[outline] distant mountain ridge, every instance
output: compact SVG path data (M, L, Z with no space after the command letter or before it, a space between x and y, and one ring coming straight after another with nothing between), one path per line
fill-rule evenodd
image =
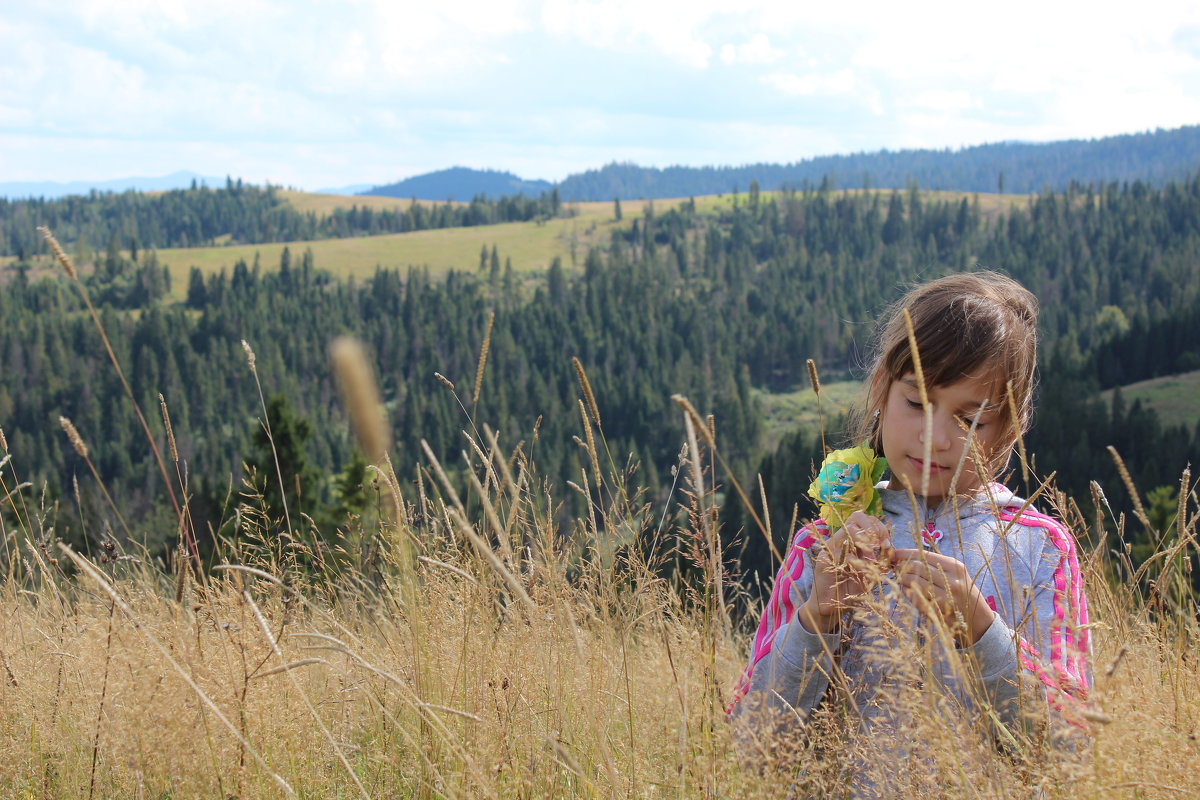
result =
M100 192L122 192L130 189L147 192L189 188L194 183L215 188L224 186L227 178L206 177L190 171L178 171L165 176L123 178L104 181L40 182L0 182L0 196L11 199L26 198L55 199L72 195L85 195L94 190Z
M507 171L452 167L369 188L365 183L317 191L323 193L378 195L440 202L449 199L468 201L481 194L493 199L519 194L534 198L557 187L562 201L602 201L683 197L747 191L754 180L765 191L827 184L834 188L905 188L913 182L921 189L1025 194L1046 189L1061 190L1073 181L1088 185L1140 181L1156 187L1194 175L1200 168L1200 125L1085 140L1081 139L1045 143L1003 142L952 149L915 149L814 157L787 164L764 163L735 166L701 166L642 167L631 163L614 163L568 176L560 182L523 178ZM228 180L180 170L167 176L123 178L105 181L41 182L0 182L0 199L41 198L49 200L92 192L157 191L188 188L194 183L221 188Z
M463 167L454 167L408 178L394 183L374 187L358 194L407 198L414 197L421 200L442 201L449 200L469 201L480 194L495 198L520 194L535 196L550 190L554 184L543 180L525 180L509 172L494 170L479 170Z
M835 188L904 188L913 182L922 189L976 192L1026 193L1065 188L1072 182L1099 184L1141 181L1157 186L1190 176L1200 169L1200 125L1093 139L1042 143L1002 142L950 150L916 149L815 157L787 164L761 164L713 167L643 167L630 163L616 163L568 176L557 185L563 201L607 201L615 199L654 199L747 191L753 180L765 191L828 184ZM457 167L413 177L361 193L442 201L447 199L468 200L476 195L539 194L556 186L548 181L524 180L510 173Z

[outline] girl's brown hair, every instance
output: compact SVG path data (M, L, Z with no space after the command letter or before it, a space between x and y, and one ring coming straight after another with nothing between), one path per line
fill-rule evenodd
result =
M903 311L907 309L911 318L925 382L930 386L946 386L966 377L993 376L1000 387L998 424L1004 425L1011 439L1028 430L1032 415L1032 398L1035 382L1038 301L1034 295L1012 279L990 270L945 276L912 289L891 307L879 331L868 371L867 394L856 441L868 440L879 449L877 420L893 381L915 371ZM1013 418L1005 386L1011 384L1017 419Z

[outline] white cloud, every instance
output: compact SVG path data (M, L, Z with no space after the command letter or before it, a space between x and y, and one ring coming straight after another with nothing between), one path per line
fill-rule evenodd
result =
M7 106L0 104L0 127L16 127L27 126L33 122L33 113L27 109Z
M851 94L855 91L857 84L855 72L849 68L830 73L809 73L801 74L778 72L763 76L762 81L785 94L795 96L835 96Z
M375 181L465 162L547 177L621 157L652 163L734 163L883 147L958 146L986 141L1093 136L1200 122L1200 4L1144 0L1135 10L1089 11L1035 0L1013 0L1001 10L940 0L913 6L875 0L856 5L745 0L468 0L437 4L412 0L31 0L5 8L0 28L0 180L106 177L183 168L313 186Z
M759 33L740 45L725 44L721 49L720 58L726 64L742 63L747 64L769 64L777 61L784 56L784 52L772 46L766 34Z
M935 111L954 112L983 108L983 103L969 92L964 90L931 90L918 93L912 100L911 104L919 108Z
M675 2L665 0L545 0L542 7L541 21L546 32L554 36L564 36L576 39L591 47L619 52L629 52L647 47L683 65L694 68L707 68L714 50L699 30L722 5L712 0L697 0L693 2Z

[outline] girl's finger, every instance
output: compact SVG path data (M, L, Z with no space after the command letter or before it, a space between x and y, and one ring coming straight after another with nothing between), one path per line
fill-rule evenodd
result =
M847 519L847 524L870 539L873 547L878 547L890 540L890 530L881 518L869 515L862 511L856 511Z
M948 591L952 589L954 581L944 570L935 565L909 560L896 565L894 569L898 576L910 575L919 576L927 582L936 586L940 589Z
M961 562L951 557L931 551L911 548L898 548L893 551L893 561L917 562L939 567L946 571L952 571L961 566Z
M932 583L922 576L913 574L909 574L898 582L904 595L918 610L928 614L934 612L943 617L947 616L952 604L946 592L940 587Z

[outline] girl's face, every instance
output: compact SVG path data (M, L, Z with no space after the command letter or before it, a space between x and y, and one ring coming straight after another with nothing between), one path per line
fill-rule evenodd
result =
M966 492L979 486L980 480L967 443L967 431L982 406L974 436L985 463L1005 441L1001 411L1002 393L995 387L1003 385L989 376L985 378L965 378L949 385L926 387L932 410L932 443L926 503L937 505L949 494ZM925 418L915 375L909 373L892 382L880 412L880 434L883 450L892 474L889 489L905 489L904 477L915 493L921 494L926 435ZM960 461L964 461L957 483L951 487L951 481Z

